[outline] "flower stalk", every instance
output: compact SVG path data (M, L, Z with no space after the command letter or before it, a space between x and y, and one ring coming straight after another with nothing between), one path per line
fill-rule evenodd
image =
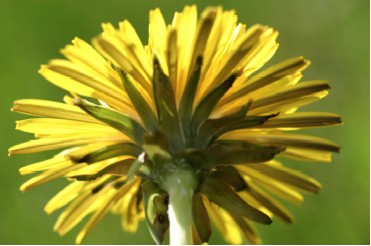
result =
M192 205L194 190L196 186L196 182L194 174L191 170L183 169L178 169L167 176L163 185L169 195L169 200L168 213L170 224L170 245L188 245L193 244L192 240L191 227L193 219L192 218Z

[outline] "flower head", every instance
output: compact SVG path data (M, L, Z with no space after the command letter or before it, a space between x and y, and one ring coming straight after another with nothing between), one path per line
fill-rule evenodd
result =
M128 21L122 21L117 29L108 23L103 24L103 33L92 41L93 47L77 37L61 51L67 59L56 59L41 67L40 72L47 80L69 92L71 96L65 96L64 103L33 99L15 100L13 111L40 117L17 121L17 129L35 134L36 139L9 148L10 155L31 153L56 149L65 149L49 159L20 168L20 174L40 173L21 185L22 192L63 176L70 183L46 204L45 211L51 213L65 206L54 227L59 234L64 235L85 217L91 215L87 223L77 237L77 244L109 212L121 214L123 230L134 232L140 220L145 219L155 241L161 243L170 225L170 232L176 231L176 218L189 224L185 235L192 235L192 243L203 243L209 241L211 219L229 243L241 243L244 235L252 244L261 242L252 222L270 224L273 216L289 223L293 221L293 216L276 198L299 204L304 200L301 191L317 193L321 186L317 181L280 163L274 157L279 156L307 161L330 162L332 153L340 150L338 145L326 139L295 133L298 129L341 124L340 116L332 113L298 112L299 107L317 101L328 94L329 84L321 80L299 82L303 71L311 63L302 57L291 58L258 72L261 67L272 57L278 46L276 42L278 32L268 26L256 25L249 27L237 22L235 11L225 11L220 7L206 8L198 19L196 6L186 6L182 12L175 14L171 24L167 26L158 8L150 12L148 45L144 45Z

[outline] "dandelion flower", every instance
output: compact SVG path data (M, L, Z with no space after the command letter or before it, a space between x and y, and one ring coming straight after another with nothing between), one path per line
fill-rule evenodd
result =
M51 158L20 168L20 174L38 173L19 188L24 191L64 176L69 184L46 203L45 211L49 214L65 206L53 229L61 235L66 234L85 217L91 216L76 238L79 244L89 231L109 212L121 215L123 229L135 233L139 221L145 220L156 243L161 243L169 230L172 244L196 244L208 242L211 234L211 220L222 233L228 243L240 244L245 236L250 243L261 243L253 223L270 224L274 216L288 223L293 221L293 215L280 203L281 199L296 204L303 203L302 191L317 193L321 187L320 183L296 170L286 167L274 158L278 156L306 161L331 162L332 152L339 152L339 146L332 141L295 132L300 129L341 124L340 116L332 113L318 112L299 112L298 108L327 96L330 87L327 81L318 80L301 82L302 73L311 63L302 57L292 58L258 71L273 55L278 47L276 40L278 32L268 26L256 25L249 27L238 22L234 11L226 11L219 7L211 7L204 10L198 19L196 6L186 6L181 13L175 13L172 24L166 24L159 8L150 12L148 45L143 45L135 30L127 20L120 22L118 29L108 23L103 23L103 33L92 40L92 46L77 37L61 51L67 59L56 59L41 67L40 74L53 84L69 92L62 102L33 99L15 100L13 111L38 117L18 121L16 129L35 134L35 139L9 148L9 155L25 154L58 149L64 149Z

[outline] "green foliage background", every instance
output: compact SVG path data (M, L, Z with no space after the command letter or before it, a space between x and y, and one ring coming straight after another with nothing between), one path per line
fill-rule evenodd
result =
M20 167L49 157L52 153L7 157L7 150L10 146L31 139L31 135L15 131L15 121L26 117L9 111L14 100L24 98L50 99L60 101L65 92L45 81L37 72L40 65L53 58L62 58L58 51L76 36L88 41L100 32L100 22L111 22L116 25L121 20L128 19L137 30L143 42L147 43L148 11L159 6L169 23L175 11L181 11L184 5L196 3L201 11L207 5L222 5L226 9L235 9L241 22L249 25L259 23L272 26L280 31L279 41L280 47L270 64L293 56L303 55L312 61L312 65L304 74L306 80L317 79L328 79L333 87L329 96L305 109L341 113L344 119L344 126L306 131L333 140L342 145L341 154L335 156L332 164L320 164L285 161L289 166L295 167L317 178L324 186L319 195L306 195L306 201L299 207L287 205L296 217L296 222L289 226L276 219L271 226L258 226L265 244L370 244L370 237L369 135L369 81L369 57L370 51L369 0L288 0L282 1L262 0L165 1L75 0L5 0L0 2L1 37L0 42L1 119L0 212L0 244L72 244L82 224L62 238L51 229L59 213L48 216L43 211L43 206L65 183L59 180L22 194L18 187L30 177L22 177L17 173ZM119 218L110 214L85 240L85 244L153 244L145 225L141 224L138 234L122 233ZM225 243L215 230L210 243L221 244Z

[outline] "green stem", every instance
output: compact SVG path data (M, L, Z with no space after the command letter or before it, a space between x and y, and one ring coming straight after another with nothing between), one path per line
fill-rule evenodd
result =
M192 240L191 225L193 220L192 217L192 207L193 195L196 182L193 172L189 170L178 170L173 173L167 177L164 187L165 187L169 195L169 204L168 213L170 224L170 245L189 245L193 244Z

